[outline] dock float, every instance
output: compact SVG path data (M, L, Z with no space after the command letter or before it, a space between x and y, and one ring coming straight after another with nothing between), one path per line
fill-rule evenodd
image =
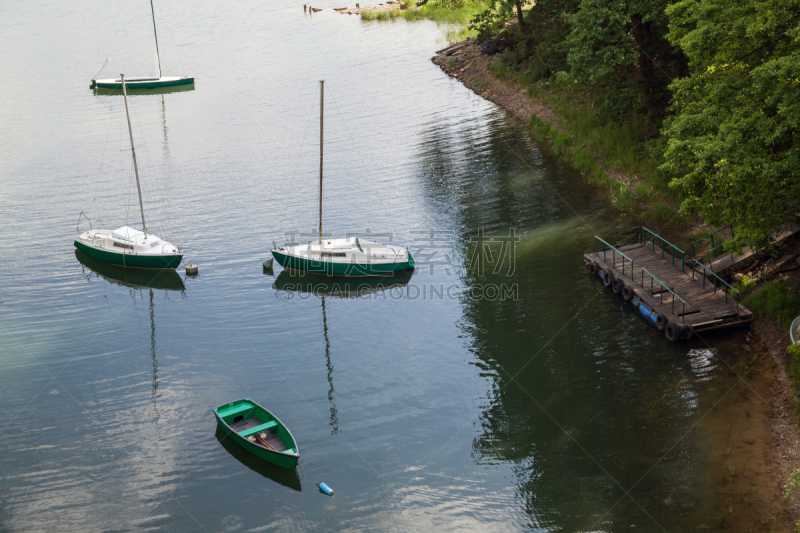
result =
M641 242L622 246L613 246L595 235L595 252L584 254L584 262L592 275L599 275L605 286L639 309L640 313L671 341L688 340L696 333L716 329L746 327L753 319L753 313L740 304L738 291L694 257L688 262L685 252L643 226Z

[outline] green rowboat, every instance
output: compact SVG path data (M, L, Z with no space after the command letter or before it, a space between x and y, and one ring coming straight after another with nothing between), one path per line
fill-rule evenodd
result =
M267 410L250 399L242 399L221 406L214 410L218 425L231 439L246 450L260 458L282 467L295 470L299 457L299 450L291 433L280 420Z

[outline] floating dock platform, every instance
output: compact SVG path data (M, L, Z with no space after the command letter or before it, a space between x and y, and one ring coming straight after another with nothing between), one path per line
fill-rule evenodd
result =
M695 333L716 329L746 327L753 319L753 314L739 303L739 292L696 259L687 260L685 253L655 233L643 227L641 242L622 246L613 246L595 236L595 252L584 254L584 261L592 275L598 275L607 286L637 308L644 317L649 320L672 341L687 340Z

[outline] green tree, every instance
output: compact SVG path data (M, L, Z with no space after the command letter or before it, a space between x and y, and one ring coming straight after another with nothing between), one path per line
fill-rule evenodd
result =
M484 11L475 16L472 20L469 27L478 31L478 39L485 39L493 34L497 33L509 18L516 14L520 28L525 26L522 8L522 0L489 0L487 7Z
M591 87L602 97L609 116L617 118L630 111L647 112L660 117L670 102L669 84L674 76L685 74L685 58L678 48L666 40L668 21L665 10L672 0L581 0L580 7L570 18L572 30L567 40L569 50L568 59L573 80Z
M665 122L663 132L667 139L665 162L660 168L672 178L670 185L681 191L683 199L681 209L685 213L702 215L707 223L714 225L734 224L737 238L731 244L732 248L747 244L758 247L770 242L770 231L786 221L790 213L800 210L799 152L800 104L800 0L683 0L666 9L671 22L668 40L681 48L689 59L690 75L674 81L671 86L674 94L673 116Z

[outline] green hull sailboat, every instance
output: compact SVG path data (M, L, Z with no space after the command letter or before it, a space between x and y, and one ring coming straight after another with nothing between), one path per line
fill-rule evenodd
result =
M151 89L184 85L189 85L194 83L194 77L184 77L132 78L125 81L129 89ZM120 79L101 79L93 81L90 88L111 89L122 89L122 83Z
M95 260L112 265L116 265L128 268L161 269L176 269L180 264L182 255L174 245L155 236L126 226L113 230L91 230L80 235L74 243L76 248Z
M290 469L295 469L299 458L299 450L291 433L273 414L250 399L242 399L218 407L214 412L219 427L235 442L254 455L279 466Z
M185 76L178 77L174 76L163 76L161 69L154 10L153 0L150 0L155 40L155 64L158 77L147 77L129 78L126 82L129 89L150 89L194 84L194 78ZM101 88L102 89L123 89L123 79L93 79L89 89Z
M142 197L127 100L126 82L124 75L120 75L122 83L134 167L142 221L143 231L126 226L114 230L94 229L80 233L74 244L79 250L95 260L114 265L133 268L162 269L176 269L182 260L182 254L179 248L165 240L148 233L144 215Z
M78 249L74 251L77 260L91 272L111 283L135 289L157 289L182 292L186 289L183 279L175 270L167 269L162 269L156 272L152 272L148 270L125 268L96 260Z
M294 246L276 247L271 252L275 260L285 269L335 276L357 277L390 275L397 272L412 271L415 267L414 259L406 248L362 240L357 237L322 239L323 157L323 129L324 81L320 81L320 166L319 189L319 241Z
M415 265L411 254L403 247L386 245L360 239L356 237L335 239L327 239L319 243L311 243L304 245L276 248L271 252L276 261L285 269L335 276L360 277L367 276L385 276L413 270Z

